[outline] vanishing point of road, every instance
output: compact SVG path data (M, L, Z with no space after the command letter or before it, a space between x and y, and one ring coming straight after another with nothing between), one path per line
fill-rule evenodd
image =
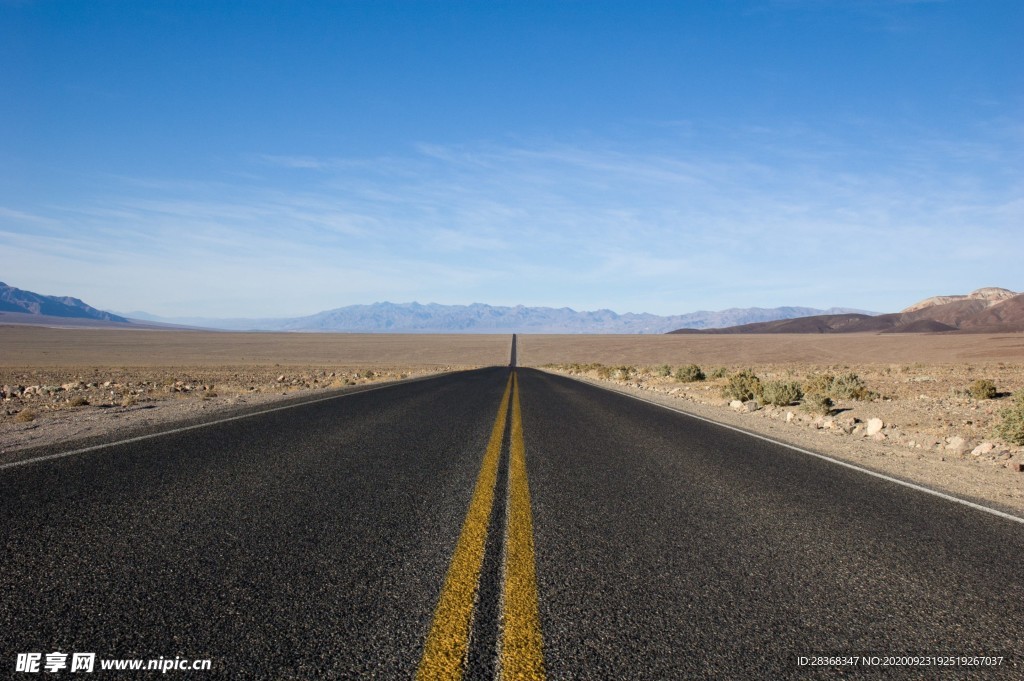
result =
M14 672L18 653L93 652L100 658L211 659L212 670L170 673L191 678L285 679L402 678L606 679L907 677L912 678L1024 678L1024 525L613 392L536 370L515 367L510 365L397 384L60 456L0 466L0 677L63 676ZM930 667L811 666L816 659L934 658ZM939 660L1003 657L1000 667L939 666ZM156 678L156 672L106 672L108 678Z

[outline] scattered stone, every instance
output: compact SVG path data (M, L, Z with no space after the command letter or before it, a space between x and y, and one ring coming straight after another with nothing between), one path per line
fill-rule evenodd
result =
M947 439L945 449L956 452L964 452L967 448L966 442L962 437L954 436Z
M868 420L865 431L867 436L872 437L877 434L881 433L884 426L882 419L876 417Z
M990 453L995 449L995 445L990 442L983 442L976 447L972 450L971 455L978 456Z
M786 423L790 423L795 419L796 415L791 411L787 411L785 417Z

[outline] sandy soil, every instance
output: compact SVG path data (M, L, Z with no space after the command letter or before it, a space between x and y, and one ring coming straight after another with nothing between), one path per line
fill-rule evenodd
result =
M510 336L444 335L272 334L0 326L0 462L19 450L198 418L213 418L216 414L287 399L456 370L508 363Z
M1011 334L827 334L715 335L520 335L518 345L518 361L523 366L536 366L555 363L587 363L651 365L660 363L679 364L689 363L731 365L776 363L783 364L945 364L1010 362L1024 365L1024 333Z
M417 367L506 364L509 358L511 338L507 335L430 335L257 333L60 328L0 325L0 368L59 368L89 366L109 367L126 366L140 367L301 366L362 366L385 365Z

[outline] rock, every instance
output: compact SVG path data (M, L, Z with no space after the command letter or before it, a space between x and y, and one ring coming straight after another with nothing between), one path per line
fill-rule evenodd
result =
M871 436L872 440L880 442L887 439L887 434L880 432L878 432Z
M791 411L787 411L786 414L785 419L787 423L791 422L795 419L796 415Z
M866 428L866 435L870 437L880 433L884 426L882 419L876 417L868 420Z
M842 414L835 418L836 427L846 434L851 434L859 422L859 420L848 414Z
M277 377L276 381L280 383L285 381L285 376L282 374Z
M824 429L832 430L836 427L836 423L834 418L824 418L820 426Z
M983 442L976 447L972 450L971 455L978 456L990 453L995 449L995 445L990 442Z
M743 408L744 404L741 400L732 400L729 404L730 408L736 410L740 410Z
M962 437L954 436L947 439L945 447L948 451L962 452L967 449L966 441Z
M747 413L757 411L760 407L756 400L751 400L743 403L743 410Z

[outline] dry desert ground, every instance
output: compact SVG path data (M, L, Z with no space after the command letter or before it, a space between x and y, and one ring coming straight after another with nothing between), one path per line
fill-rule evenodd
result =
M285 399L355 388L359 386L509 362L511 336L248 333L82 328L54 328L32 325L0 325L0 388L3 392L0 413L0 462L17 451L186 420L194 420Z
M1024 448L999 440L994 431L1014 392L1024 391L1024 334L704 335L519 335L518 363L598 383L904 479L1024 514ZM48 328L36 326L0 326L0 383L5 391L0 419L0 461L32 448L191 419L201 419L269 402L381 382L508 362L511 338L507 335L290 334ZM863 399L837 399L831 414L811 413L798 406L733 408L721 392L729 377L746 368L763 379L802 382L817 374L857 374L871 394ZM709 375L705 381L680 382L663 370L696 363ZM978 399L965 393L972 381L990 378L1000 391L996 399Z

